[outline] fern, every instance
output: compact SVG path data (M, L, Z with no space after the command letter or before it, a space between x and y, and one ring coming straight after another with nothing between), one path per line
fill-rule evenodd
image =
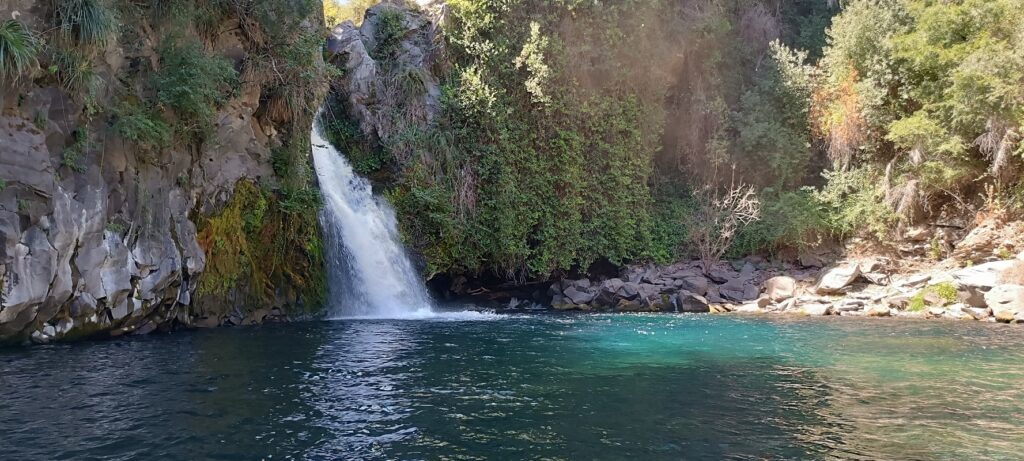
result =
M7 20L0 23L0 80L13 82L18 80L21 76L37 65L37 60L36 56L40 48L40 42L37 36L21 22L14 20Z

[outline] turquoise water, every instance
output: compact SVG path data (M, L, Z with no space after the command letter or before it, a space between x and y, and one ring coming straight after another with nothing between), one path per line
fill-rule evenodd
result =
M270 459L638 459L1021 459L1024 443L1024 328L1003 325L930 321L835 319L792 319L697 315L599 315L591 316L513 316L481 321L337 321L210 331L0 351L0 451L4 459L212 459L235 460Z

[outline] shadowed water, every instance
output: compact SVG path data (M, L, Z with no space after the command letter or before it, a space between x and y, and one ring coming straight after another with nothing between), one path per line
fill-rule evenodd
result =
M115 341L0 350L0 451L5 459L627 459L1019 459L1024 447L1024 330L1011 326L962 323L833 319L797 320L694 315L612 315L604 316L492 316L424 321L341 321L188 333Z

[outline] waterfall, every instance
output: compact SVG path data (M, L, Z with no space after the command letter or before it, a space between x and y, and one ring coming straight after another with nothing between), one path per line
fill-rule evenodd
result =
M432 303L423 283L400 242L394 212L384 200L374 196L369 181L357 175L345 157L323 138L318 116L311 133L312 152L316 171L324 200L324 206L321 217L328 274L330 308L333 316L347 318L424 318L433 316Z

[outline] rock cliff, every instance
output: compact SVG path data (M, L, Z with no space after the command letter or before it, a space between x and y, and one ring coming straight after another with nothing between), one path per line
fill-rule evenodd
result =
M0 6L0 21L12 18L34 31L39 40L38 64L14 81L2 81L0 96L0 339L6 342L47 341L94 335L144 334L158 329L250 322L286 315L300 304L308 312L308 286L289 287L319 269L315 249L301 248L298 267L273 269L262 283L271 286L269 296L251 296L258 269L232 270L231 288L200 290L212 261L235 252L252 260L262 253L255 249L233 250L228 243L239 239L207 228L232 205L238 184L258 191L267 211L257 217L264 220L278 212L289 226L314 223L302 232L316 240L315 217L296 220L284 211L286 201L309 189L308 171L308 127L323 91L312 81L299 88L284 78L253 77L255 67L270 62L280 75L289 72L289 66L318 70L324 66L319 52L321 29L319 2L293 8L269 6L272 2L239 2L222 10L198 2L196 9L210 12L201 28L197 19L182 20L173 13L151 11L127 1L105 4L115 25L109 38L87 43L73 34L60 36L60 10L49 2L13 1ZM194 36L201 54L227 64L238 77L212 109L210 120L199 119L198 136L183 128L186 111L155 81L174 41ZM274 31L260 29L261 22L293 25L288 42L311 36L312 51L296 59L293 48L277 54ZM156 149L133 137L130 121L144 121L164 142ZM156 116L146 119L126 115L119 107L144 107ZM289 161L290 171L306 169L306 176L294 179L280 167ZM67 68L60 57L73 54L79 57L77 67ZM74 75L89 82L80 86L68 81ZM285 248L296 244L290 240L274 243ZM254 233L267 227L258 221Z

